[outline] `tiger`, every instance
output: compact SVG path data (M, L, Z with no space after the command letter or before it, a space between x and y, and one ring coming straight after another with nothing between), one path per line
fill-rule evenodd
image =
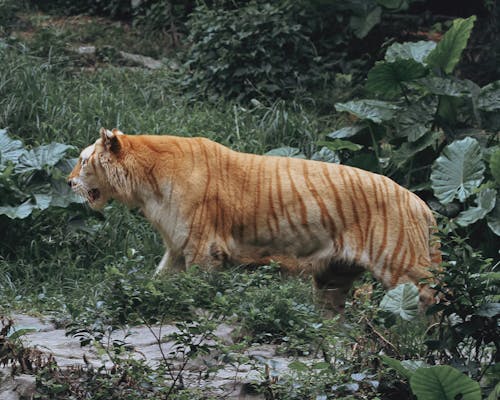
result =
M92 209L101 209L111 199L139 209L161 235L166 249L154 275L169 271L181 271L195 264L213 270L229 265L259 266L276 263L284 273L310 276L323 306L336 313L344 312L346 298L355 280L368 270L387 290L407 281L419 287L420 304L427 305L434 301L434 292L428 282L441 262L440 242L435 238L436 222L432 212L423 200L388 177L346 165L294 158L241 153L203 137L181 137L166 135L127 135L117 129L109 130L102 127L99 139L83 150L67 181L74 192L84 197Z

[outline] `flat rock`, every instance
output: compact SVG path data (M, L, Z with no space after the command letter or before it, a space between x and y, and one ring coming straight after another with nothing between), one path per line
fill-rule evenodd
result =
M136 326L112 332L110 343L115 340L131 345L134 349L128 355L145 361L154 367L168 360L175 374L182 367L183 380L187 387L201 389L212 396L233 399L264 399L264 396L246 392L244 388L251 383L262 382L266 374L277 377L288 371L288 364L297 358L276 355L276 346L256 344L239 353L234 354L236 360L240 356L247 361L228 363L225 355L215 347L213 351L189 361L187 365L182 366L183 348L173 341L168 336L179 331L175 325L165 325L161 326ZM52 354L59 367L84 366L88 363L95 367L111 367L113 362L105 355L101 357L92 345L81 347L79 338L66 335L66 331L43 319L16 313L13 317L16 328L33 328L37 331L24 334L21 339L26 346L34 347L47 354ZM233 335L235 328L222 322L213 333L218 339L201 341L208 345L215 345L219 342L228 345L234 344ZM0 387L6 386L6 390L0 392L0 400L16 400L20 397L6 397L8 392L12 396L20 394L21 386L9 381L9 387L0 380ZM311 359L300 359L311 363ZM204 375L210 370L208 377Z
M81 46L76 49L76 51L77 53L83 55L92 55L96 53L96 47L94 46Z
M163 63L150 57L120 51L119 53L121 57L122 57L127 60L143 66L150 69L157 69L163 67Z
M10 367L0 367L0 400L18 400L22 398L32 398L35 392L36 386L35 377L32 375L22 374L14 376L10 375L12 371Z

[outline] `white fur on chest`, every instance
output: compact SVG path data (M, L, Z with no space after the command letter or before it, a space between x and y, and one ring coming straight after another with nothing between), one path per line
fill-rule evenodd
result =
M189 235L189 225L182 217L179 206L179 201L174 194L170 185L163 185L161 198L156 196L152 196L144 200L143 204L141 208L145 216L161 234L167 246L173 250L178 251Z

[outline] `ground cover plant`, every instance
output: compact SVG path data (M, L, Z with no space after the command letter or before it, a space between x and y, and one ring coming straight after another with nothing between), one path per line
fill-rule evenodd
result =
M261 375L251 388L269 399L342 398L494 399L498 392L499 326L498 257L500 166L499 130L500 86L494 79L478 82L462 68L478 25L474 17L447 20L435 28L441 41L392 39L363 60L342 52L342 47L329 48L314 12L294 15L296 4L257 2L221 2L223 21L214 10L218 3L190 4L145 2L135 11L119 2L53 2L55 15L32 9L33 5L0 0L0 314L25 311L49 314L86 345L93 345L113 360L113 368L61 369L51 360L38 359L37 398L208 398L211 393L183 382L184 370L173 372L170 362L176 357L187 362L201 354L218 353L222 363L250 363ZM100 126L117 127L129 133L164 133L207 137L241 151L303 157L353 165L388 175L424 198L437 212L445 262L436 286L443 300L424 315L418 312L416 288L407 284L387 293L367 275L356 286L343 318L325 319L307 280L282 276L277 264L249 271L239 267L213 273L196 266L182 273L155 280L150 278L162 254L162 241L137 212L110 203L101 214L91 211L70 194L63 180L80 148L95 140ZM169 324L179 324L179 353L166 355L158 369L133 358L133 349L124 341L107 348L107 335L129 325ZM413 2L374 1L361 8L352 1L341 11L349 29L335 31L336 37L347 42L376 35L386 18L398 18ZM270 65L248 65L233 87L236 64L200 67L210 56L206 43L233 49L216 62L246 56L247 38L260 31L269 33L253 41ZM6 319L0 333L0 363L19 366L37 356L23 349L22 338L28 331L14 330ZM276 353L296 358L285 369L270 359L244 357L243 350L257 343L275 346ZM162 59L165 67L153 71L130 65L118 57L123 49ZM233 347L217 342L207 349L198 337L212 338L216 324L223 322L235 326ZM297 55L279 65L280 53L265 50L282 41L308 51L306 65ZM61 18L63 6L91 6L88 13L106 16ZM260 20L230 27L242 35L233 41L224 26L238 16L256 15ZM89 58L73 50L84 45L95 45L97 53ZM344 67L326 64L327 49ZM122 12L138 22L106 19L110 16L123 18ZM204 32L213 24L213 35L203 42ZM154 39L143 35L149 20ZM279 24L268 25L277 15L286 16ZM300 28L284 21L300 19ZM172 55L175 45L187 51ZM278 87L267 87L269 77Z

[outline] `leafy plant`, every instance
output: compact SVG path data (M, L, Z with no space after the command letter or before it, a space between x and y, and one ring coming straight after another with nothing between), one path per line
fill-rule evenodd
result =
M461 202L467 204L467 199L474 194L476 195L476 206L470 206L461 212L449 222L448 229L452 228L455 223L461 227L466 227L488 216L490 227L496 225L496 214L490 213L494 208L497 201L497 190L488 186L495 186L494 181L480 187L485 177L485 166L482 160L482 151L478 141L467 136L462 140L455 141L444 148L441 156L436 159L432 167L431 180L435 196L445 205L450 204L456 198ZM495 234L495 229L491 228Z
M412 320L417 316L418 310L418 305L419 293L417 287L410 283L399 285L393 289L389 290L380 303L381 310L388 311L405 320Z
M480 144L474 139L467 136L464 140L455 141L446 147L438 158L436 159L431 177L432 184L435 196L444 204L449 203L456 198L462 202L466 200L480 184L484 178L484 173L485 167L482 161Z
M412 0L392 1L308 1L291 2L284 0L272 2L256 0L252 1L201 3L189 16L187 26L189 33L188 41L192 44L187 53L187 66L192 70L185 82L193 91L211 97L222 97L248 100L254 97L288 98L299 93L317 90L334 81L332 66L338 70L351 72L357 68L349 58L347 54L350 43L366 37L381 20L384 13L394 13L407 9Z
M448 263L439 277L439 285L435 288L442 293L443 298L440 303L431 307L428 312L440 316L441 322L438 327L438 340L429 340L427 344L430 350L436 353L443 362L450 362L468 372L475 378L483 376L499 356L500 352L496 338L500 335L498 320L500 313L497 290L498 282L497 264L495 265L491 259L485 259L476 251L466 244L464 239L455 238L446 244Z
M496 180L491 180L483 160L483 154L492 154L490 170L496 170L496 141L494 133L477 129L486 121L484 117L500 108L498 83L494 82L481 88L471 81L457 78L451 75L458 63L469 38L476 18L472 17L465 19L456 19L439 43L421 41L392 44L386 51L384 60L377 62L368 74L365 89L380 99L358 100L336 104L337 111L350 113L358 119L355 126L343 128L328 135L332 150L339 138L363 145L351 159L352 148L343 147L342 161L386 174L416 190L432 190L441 204L435 208L447 215L446 208L454 203L462 213L450 214L449 229L463 228L488 218L493 231L496 225L497 213L493 211L497 201ZM467 137L456 140L458 135Z
M22 340L23 336L35 330L34 328L15 328L13 320L0 315L0 364L11 366L13 374L20 373L29 373L45 366L51 361L50 357L46 357L41 351L33 348L26 347Z
M500 309L498 302L496 265L466 244L464 239L455 238L451 241L444 241L444 251L448 261L442 270L436 271L436 282L434 286L440 295L439 303L430 306L427 313L440 320L426 330L425 341L427 349L425 357L426 363L422 360L408 360L400 361L382 355L383 361L407 379L414 394L419 398L427 399L454 398L460 394L464 398L481 399L480 381L484 391L489 392L498 382L498 376L495 377L495 364L500 352L496 339L500 334L498 327L498 320ZM390 312L398 318L408 318L415 322L418 291L412 286L400 285L387 293L380 305L381 310ZM387 329L393 322L386 318L378 321ZM429 364L442 364L429 368ZM442 365L451 364L454 368Z
M481 391L478 383L469 378L459 371L449 366L434 366L429 368L418 368L412 375L410 379L410 385L414 393L418 399L427 400L439 400L443 399L450 400L455 400L459 395L462 400L481 400Z
M83 201L70 191L65 183L65 175L71 167L71 161L64 158L71 146L58 143L53 143L28 150L24 148L21 141L11 139L7 134L6 130L0 130L0 191L3 203L0 207L0 215L4 215L11 219L22 219L27 217L36 210L42 211L52 206L67 207L70 203Z
M459 397L465 400L481 400L481 389L479 384L456 369L446 365L433 366L431 367L422 363L407 360L401 361L385 356L380 357L383 362L395 370L401 375L409 380L412 391L419 400L440 400L442 399L453 400Z

